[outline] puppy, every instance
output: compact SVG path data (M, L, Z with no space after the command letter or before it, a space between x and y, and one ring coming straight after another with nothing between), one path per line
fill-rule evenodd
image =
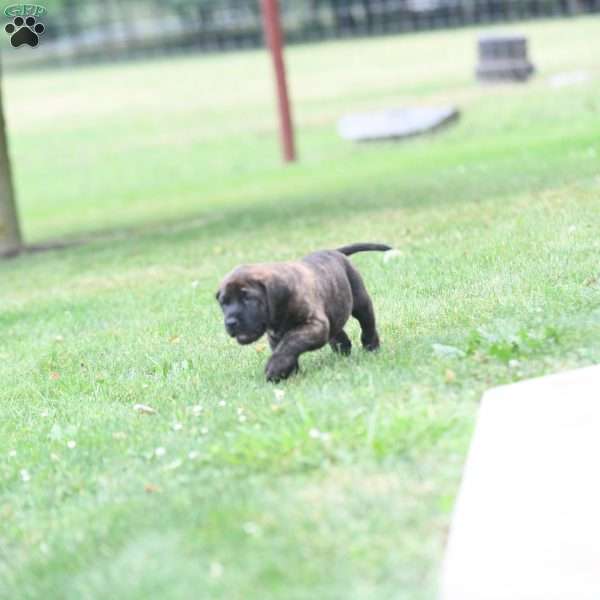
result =
M359 243L332 250L317 251L298 261L242 265L233 270L222 282L216 296L224 314L224 323L227 333L243 345L253 343L267 333L272 354L265 368L266 380L276 382L286 378L298 370L298 359L302 353L318 349L329 343L333 351L347 355L351 352L351 342L343 328L351 315L359 321L362 330L361 341L365 350L374 351L380 346L372 303L361 276L347 257L358 252L391 250L389 246L381 244Z

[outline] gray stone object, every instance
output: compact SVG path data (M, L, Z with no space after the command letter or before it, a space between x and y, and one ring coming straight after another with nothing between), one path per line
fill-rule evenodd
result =
M476 70L477 80L484 82L508 82L513 81L522 82L527 80L534 72L534 65L529 61L527 40L524 36L516 35L487 35L479 38L478 49L479 60Z
M456 119L459 115L458 110L450 105L442 107L414 107L391 109L377 112L348 114L339 120L338 127L339 135L345 139L358 142L401 139L426 133L434 130Z

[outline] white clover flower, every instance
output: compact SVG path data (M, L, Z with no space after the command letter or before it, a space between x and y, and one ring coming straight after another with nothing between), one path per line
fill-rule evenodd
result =
M156 410L153 408L147 405L141 404L135 404L133 408L134 408L134 410L140 414L148 415L152 415L156 414Z
M224 568L222 564L216 561L214 561L210 564L209 573L210 577L214 579L219 579L217 578L223 577L222 576L224 572Z
M243 529L246 534L255 537L261 534L261 529L256 523L250 522L248 522L243 525Z
M383 260L384 264L386 264L392 260L396 259L402 256L401 252L397 250L388 250L390 251L386 251L383 255Z
M309 432L309 436L313 439L319 439L321 434L319 430L315 428L312 428Z
M312 428L309 432L309 436L313 439L318 439L325 443L329 442L331 438L331 434L327 432L322 432L316 428Z

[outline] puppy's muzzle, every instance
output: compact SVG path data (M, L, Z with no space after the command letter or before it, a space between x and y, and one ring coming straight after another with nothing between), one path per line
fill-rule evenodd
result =
M233 317L229 317L225 319L225 328L228 334L232 337L236 337L239 332L239 322L237 318Z

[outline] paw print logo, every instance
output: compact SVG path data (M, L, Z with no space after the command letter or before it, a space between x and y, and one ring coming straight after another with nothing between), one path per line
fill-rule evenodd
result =
M10 35L11 44L15 48L27 43L30 47L36 47L39 42L39 36L43 34L45 30L45 26L36 20L33 16L29 16L25 19L20 16L13 18L13 22L6 25L5 29L6 33Z

